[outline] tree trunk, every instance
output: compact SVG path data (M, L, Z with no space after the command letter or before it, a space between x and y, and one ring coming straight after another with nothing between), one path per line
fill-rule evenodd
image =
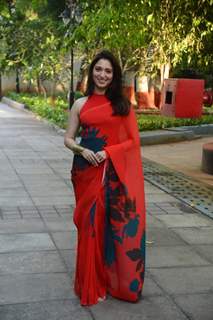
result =
M137 104L139 109L156 109L154 95L154 87L152 84L150 88L149 87L149 80L147 76L143 75L144 76L137 76L136 79L136 96Z
M168 79L169 78L170 66L170 62L168 62L165 64L164 73L164 79Z
M67 90L63 82L64 81L58 80L59 85L61 86L64 93L68 92L67 91Z
M53 107L55 106L56 96L56 81L54 80L52 80L51 93L50 99L50 103Z
M161 67L160 72L161 70L161 89L163 88L164 80L169 78L170 64L170 62L165 63L167 64L162 64Z
M0 100L2 97L2 75L0 72Z
M17 67L16 72L16 93L20 93L20 84L19 71Z
M87 77L87 70L85 69L80 70L82 69L80 69L79 77L78 81L76 85L76 91L80 91L80 92L84 93L86 89Z
M30 79L27 84L27 91L26 89L27 93L29 93L31 92L32 85L32 83L31 79Z
M132 103L130 104L136 105L135 92L135 72L133 71L125 71L123 77L123 92L129 100Z
M159 101L159 107L161 110L162 106L162 95L164 83L164 80L169 78L170 64L169 60L166 64L161 65L161 86L160 84L161 92L161 97Z
M88 71L86 67L85 67L87 64L87 58L85 57L81 60L81 64L79 72L78 79L76 86L76 91L80 91L80 92L84 93L86 89L87 75L87 71Z
M42 93L41 86L41 81L39 76L38 74L36 78L37 88L38 94L41 94Z

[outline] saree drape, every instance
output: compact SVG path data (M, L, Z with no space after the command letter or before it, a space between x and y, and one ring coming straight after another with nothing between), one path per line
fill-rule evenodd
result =
M132 107L128 116L114 115L110 101L103 95L92 94L88 99L80 111L81 135L81 145L95 151L105 150L108 158L97 167L93 166L80 155L75 155L71 172L71 177L74 188L76 203L74 214L74 222L77 228L78 234L76 269L74 288L75 292L79 297L82 305L91 305L97 303L99 298L104 298L107 293L117 298L134 302L139 299L143 289L145 266L145 216L144 183L138 130L134 111Z

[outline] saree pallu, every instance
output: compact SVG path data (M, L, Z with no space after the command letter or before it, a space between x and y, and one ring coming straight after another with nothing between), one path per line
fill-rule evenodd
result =
M103 95L92 94L80 111L81 135L81 145L96 152L104 149L107 154L107 159L96 167L92 165L80 155L75 155L71 175L76 201L76 207L74 213L74 222L77 228L78 234L76 269L74 289L80 300L82 305L92 305L97 303L99 298L104 298L108 293L114 297L125 300L135 302L140 298L144 282L145 262L145 221L144 186L138 129L134 112L132 107L128 116L113 115L113 111L109 100Z

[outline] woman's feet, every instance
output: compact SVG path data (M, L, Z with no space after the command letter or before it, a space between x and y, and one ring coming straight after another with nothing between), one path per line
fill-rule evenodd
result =
M98 302L102 302L102 301L106 300L106 296L102 297L100 297L98 298Z

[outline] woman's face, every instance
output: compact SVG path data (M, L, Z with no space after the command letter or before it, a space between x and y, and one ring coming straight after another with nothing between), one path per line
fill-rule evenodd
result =
M113 77L113 68L110 61L106 59L101 59L94 65L93 72L93 79L95 86L98 90L105 91L109 86L112 81Z

